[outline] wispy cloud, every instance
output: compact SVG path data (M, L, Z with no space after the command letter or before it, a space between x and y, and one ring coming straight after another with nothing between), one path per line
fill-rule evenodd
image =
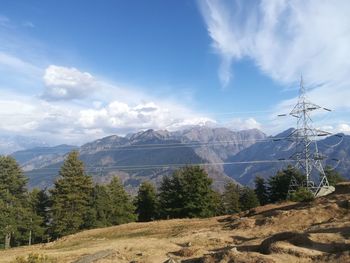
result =
M204 1L198 1L199 6L207 26L208 33L212 40L212 45L214 49L221 58L221 63L218 74L223 87L226 87L230 82L232 75L231 64L236 61L247 55L252 47L252 36L254 33L256 25L256 20L254 16L253 17L255 9L245 1L234 1L229 4L223 1L214 1L206 0ZM246 17L247 14L250 17Z
M249 1L240 0L228 1L205 0L198 3L212 41L213 48L221 59L221 64L219 68L219 77L223 87L227 86L233 75L232 65L245 57L254 62L258 69L266 75L278 82L284 87L297 86L301 74L303 74L306 87L309 89L308 97L318 104L340 111L350 108L349 100L350 96L350 15L350 2L346 0L339 0L335 2L324 0L271 0ZM275 107L276 112L286 112L296 100L283 101ZM339 131L347 131L345 122L332 125ZM339 118L330 121L344 121ZM289 122L283 122L284 125L293 124ZM281 130L281 126L277 125L277 129Z
M20 73L24 75L31 76L35 75L36 76L40 76L42 73L42 69L39 67L16 56L14 56L8 53L2 52L0 50L0 68L13 70L14 71L18 73Z
M350 19L349 15L350 9L350 2L346 0L341 0L334 2L323 0L297 0L291 1L287 0L235 1L221 1L207 0L198 2L207 26L208 32L213 42L213 47L222 59L219 75L223 85L227 84L232 73L231 64L245 57L252 59L259 68L263 72L280 83L288 85L295 82L303 72L307 84L316 85L349 79L350 62Z
M35 28L35 25L30 21L26 21L22 23L23 28L24 27L31 28Z
M10 27L11 25L10 20L7 16L1 15L0 16L0 27Z

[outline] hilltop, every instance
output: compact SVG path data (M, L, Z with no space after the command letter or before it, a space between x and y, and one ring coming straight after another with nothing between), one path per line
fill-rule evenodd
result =
M319 198L309 203L301 203L287 202L262 206L236 215L215 217L206 219L180 219L157 221L146 223L133 223L111 227L85 231L62 238L54 242L28 247L20 247L0 252L1 262L10 262L18 256L25 256L32 252L46 255L63 263L70 262L81 263L96 262L100 263L115 262L137 262L141 263L154 262L164 262L170 258L180 262L194 263L199 262L207 263L220 262L269 262L350 262L350 182L337 184L335 192L328 196Z

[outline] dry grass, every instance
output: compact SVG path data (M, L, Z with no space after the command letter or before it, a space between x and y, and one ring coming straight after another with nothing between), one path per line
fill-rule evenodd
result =
M164 262L170 258L182 262L192 263L199 262L207 263L220 262L285 262L350 262L350 213L349 209L350 193L350 184L342 184L336 193L329 196L320 198L308 204L288 202L275 205L266 205L238 215L217 217L206 219L183 219L142 223L132 223L113 227L90 230L75 234L47 244L16 248L0 252L0 262L13 262L17 256L25 256L32 252L55 258L61 263L76 262L83 263L96 262L101 263L122 262L136 262L140 263L155 262Z

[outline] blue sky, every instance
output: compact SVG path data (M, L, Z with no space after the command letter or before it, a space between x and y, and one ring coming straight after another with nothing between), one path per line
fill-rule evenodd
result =
M275 115L289 110L296 98L299 79L302 72L312 100L335 110L329 117L319 113L315 118L318 126L334 132L350 132L348 113L350 106L349 99L350 39L350 2L338 0L332 5L327 1L276 1L185 1L77 1L5 1L0 2L0 114L3 120L0 126L0 134L19 134L46 138L51 143L80 143L111 134L123 134L148 128L173 130L193 125L225 126L234 129L260 128L268 134L275 134L293 125L293 121L276 119Z

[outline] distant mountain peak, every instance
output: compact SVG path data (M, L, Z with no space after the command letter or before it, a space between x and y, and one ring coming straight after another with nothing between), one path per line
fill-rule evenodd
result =
M165 139L169 138L171 134L166 130L159 130L147 129L149 130L142 131L134 134L129 137L130 141L141 141L148 140L161 139Z
M279 137L277 138L285 137L289 136L295 129L296 128L290 128L280 133L273 137Z

